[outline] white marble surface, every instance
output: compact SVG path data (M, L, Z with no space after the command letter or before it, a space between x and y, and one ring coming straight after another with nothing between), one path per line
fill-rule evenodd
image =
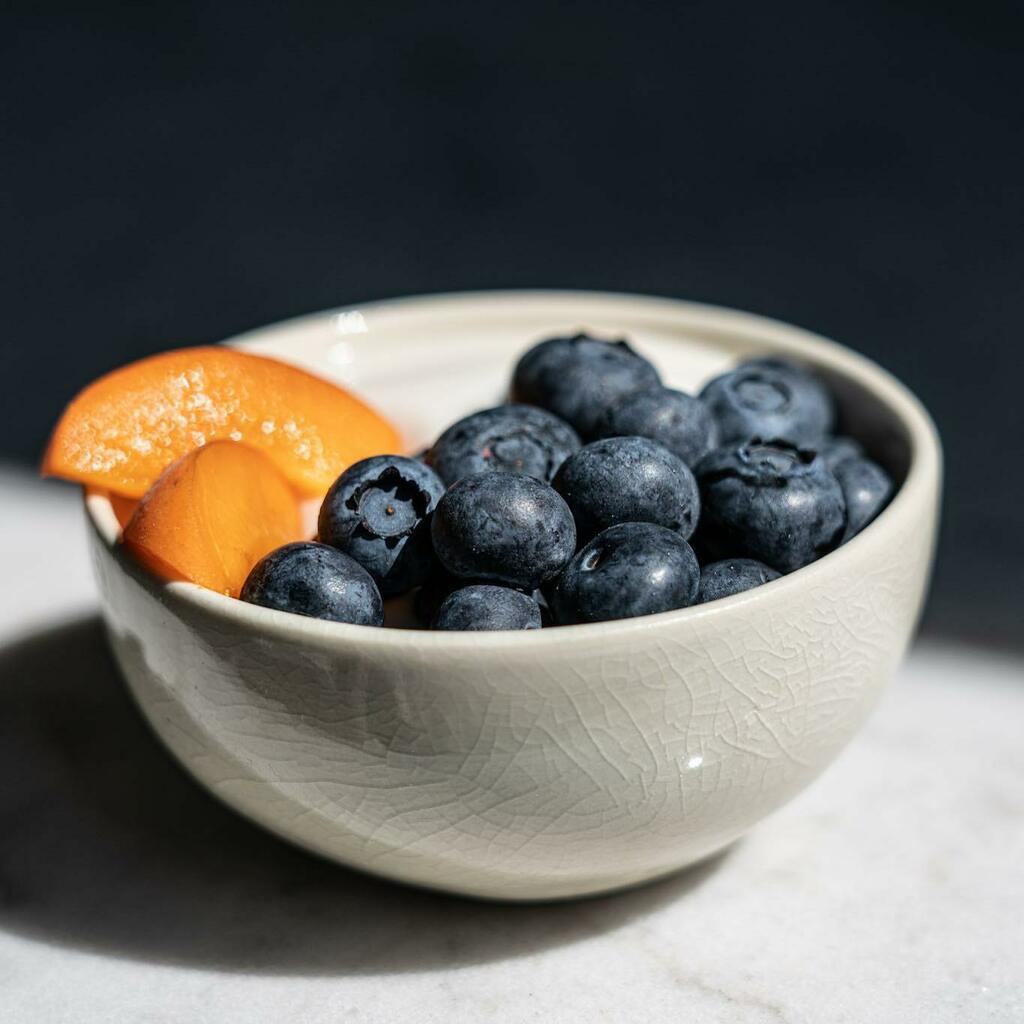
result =
M378 882L308 858L236 818L184 778L145 731L112 670L98 629L75 492L9 470L0 476L0 1023L143 1022L150 1024L376 1022L671 1021L813 1024L1021 1022L1024 1013L1024 659L936 645L917 649L863 734L818 784L715 862L633 893L565 905L507 907L454 900Z

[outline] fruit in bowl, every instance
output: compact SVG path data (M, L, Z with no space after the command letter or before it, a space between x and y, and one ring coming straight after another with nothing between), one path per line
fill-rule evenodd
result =
M126 497L141 497L170 462L209 441L223 439L242 441L266 453L300 494L321 496L342 467L357 459L393 448L400 440L391 425L359 399L324 380L287 363L221 347L199 347L162 353L113 371L88 386L70 402L53 433L43 461L43 473L105 488Z
M815 777L856 730L902 653L916 619L930 561L939 475L939 450L928 418L907 391L867 361L794 328L729 311L652 299L588 294L511 293L401 301L361 309L367 333L343 338L350 383L395 419L408 441L431 444L421 463L393 442L338 460L321 479L320 501L341 476L318 537L287 538L257 559L249 602L177 578L161 579L133 557L106 493L87 497L100 590L115 652L140 705L171 749L221 798L280 834L339 861L419 884L503 898L554 898L632 885L688 864L726 845ZM294 358L330 378L336 366L337 318L325 314L237 342L251 357ZM545 403L543 416L495 413L456 431L450 451L478 472L442 469L436 448L450 427L493 403L510 382L515 402ZM759 380L733 389L727 425L700 392L722 374L750 372ZM562 463L618 436L643 437L647 444L613 444L570 488L557 478ZM417 603L435 629L378 629L374 593L383 597L385 627L405 604ZM549 338L569 339L557 353L517 378L524 345ZM611 385L587 378L610 339L629 338L609 359ZM730 426L737 401L774 418L743 429ZM806 414L807 380L814 381L816 415ZM782 426L787 401L803 409ZM560 387L552 364L575 388ZM600 410L578 399L598 395ZM632 395L642 413L627 416Z
M124 546L152 571L166 579L183 579L236 597L255 562L281 544L300 539L300 499L321 495L348 462L401 443L392 425L350 393L286 363L220 347L196 347L153 356L109 373L84 389L69 403L54 431L43 459L42 473L80 483L93 493L107 493L124 529Z
M679 609L751 588L807 565L857 534L880 512L894 491L891 479L854 438L832 435L836 406L828 386L805 367L778 357L749 359L706 384L698 398L662 385L657 369L624 340L606 341L583 333L539 341L518 358L510 393L537 402L490 407L457 419L418 459L397 453L373 455L346 466L346 454L380 447L398 434L351 395L283 364L217 348L181 350L115 372L85 390L64 413L44 461L44 468L130 498L170 454L195 443L153 481L124 527L123 543L145 566L168 579L185 579L268 608L356 624L383 625L382 600L428 585L433 574L455 581L433 623L444 630L533 629L541 619L537 588L550 588L549 625L604 621ZM296 490L314 494L330 481L319 507L318 546L301 545ZM735 557L763 568L731 573L727 584L704 579L690 544L696 545L718 566ZM520 597L495 593L495 585L518 590Z
M256 449L230 441L213 441L182 456L164 470L133 510L123 529L122 543L145 566L162 578L188 580L236 598L254 563L276 548L301 538L301 517L298 499L274 464Z
M433 591L446 586L442 614L432 607L423 622L444 629L533 629L542 618L535 595L547 588L548 626L603 621L668 611L742 592L814 562L861 531L882 509L893 493L892 481L852 437L834 436L835 402L827 385L804 366L778 357L749 359L708 383L698 398L661 385L657 369L626 341L606 341L583 333L536 342L517 362L509 391L519 402L473 412L448 426L418 460L397 454L376 456L348 469L333 484L320 509L319 538L361 563L387 598L423 586ZM716 568L700 587L701 573L691 540ZM264 593L259 603L295 612L295 601L274 604ZM496 593L495 586L518 590L518 596ZM520 615L524 599L537 606Z

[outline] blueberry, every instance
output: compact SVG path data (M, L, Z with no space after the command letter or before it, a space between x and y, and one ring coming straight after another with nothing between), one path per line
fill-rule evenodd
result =
M525 590L532 590L561 571L570 559L575 548L576 534L572 514L560 495L547 485L529 476L504 472L485 472L462 478L451 486L438 504L432 519L432 538L435 551L444 568L453 575L472 580L499 583Z
M717 444L717 425L707 406L700 400L683 392L658 386L629 395L607 409L599 420L596 430L596 437L639 436L659 442L690 466L694 464Z
M354 559L332 547L321 543L299 542L280 547L262 558L251 571L241 591L242 600L269 608L332 621L378 626L383 625L383 602L378 589L369 573Z
M478 412L460 420L444 431L428 454L427 459L447 485L462 477L488 470L519 472L548 483L561 463L580 446L580 439L572 427L548 411L529 405L506 405Z
M585 439L592 439L599 418L607 408L627 394L658 385L660 378L654 366L638 354L623 340L608 342L595 339L581 333L575 336L548 339L533 346L521 357L514 370L511 392L513 401L539 406L552 412L567 422Z
M604 530L578 552L557 582L551 593L551 604L556 623L565 624L601 621L647 615L689 606L696 600L700 576L699 564L689 544L676 532L651 523L623 523Z
M416 618L422 625L429 626L435 617L440 606L453 592L471 585L477 585L473 581L451 575L439 563L435 563L435 570L423 585L417 589L413 601L413 611ZM540 607L543 620L547 622L547 604L545 596L539 588L526 593Z
M847 526L843 540L848 540L859 532L874 519L890 500L893 492L892 478L878 465L868 458L855 456L844 459L835 467L834 472L844 495L847 511Z
M698 599L698 603L705 603L743 592L780 577L779 573L757 560L744 558L734 558L715 562L705 566L701 571Z
M861 458L865 455L863 448L859 442L852 438L844 436L828 437L816 447L818 451L828 468L833 471L843 462L851 458Z
M699 463L696 472L702 503L700 530L703 549L724 556L733 554L757 559L783 573L798 569L838 546L846 526L846 504L838 481L816 453L781 442L763 443L758 440L716 449Z
M614 437L590 443L565 461L551 485L562 495L574 515L579 539L586 540L605 528L624 522L652 522L675 531L688 540L696 526L700 509L699 493L693 474L684 462L662 445L642 437Z
M777 359L766 358L747 361L734 370L712 379L703 389L700 396L716 420L721 444L748 440L754 437L783 439L795 445L816 446L832 428L835 416L833 400L824 384L803 368Z
M518 591L494 585L471 585L452 592L441 605L432 622L432 629L451 631L514 630L541 629L541 609L532 598Z
M444 485L433 469L414 459L389 455L365 459L349 467L330 488L321 506L318 525L319 539L351 556L371 574L385 597L401 593L425 580L434 563L429 531L430 515L444 491Z

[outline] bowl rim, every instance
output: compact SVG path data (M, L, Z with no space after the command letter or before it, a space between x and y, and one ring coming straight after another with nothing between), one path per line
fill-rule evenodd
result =
M765 351L803 357L858 384L887 406L905 431L909 442L909 463L905 479L889 505L861 533L817 561L759 587L708 603L639 617L526 631L433 631L421 628L387 628L326 621L261 607L182 581L163 581L131 562L117 544L120 529L106 493L83 493L88 523L117 565L163 602L169 597L230 628L274 634L280 640L387 648L393 654L417 650L510 654L571 640L621 640L652 630L669 630L681 624L696 625L712 616L741 611L745 607L785 601L787 592L848 573L869 544L932 504L941 478L941 444L931 417L913 393L877 363L811 331L755 313L710 304L645 294L578 289L498 289L424 294L352 303L281 320L228 338L223 344L246 345L257 343L275 332L351 312L436 315L448 306L452 314L467 313L503 302L574 306L581 301L608 314L621 310L624 322L641 314L646 321L678 327L682 318L692 328L710 328L765 345Z

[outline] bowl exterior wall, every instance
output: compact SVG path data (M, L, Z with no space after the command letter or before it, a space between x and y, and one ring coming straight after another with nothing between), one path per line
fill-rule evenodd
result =
M94 559L113 650L136 699L158 735L195 777L228 804L277 833L338 861L404 881L486 897L524 899L567 897L635 884L687 865L725 846L811 781L855 733L904 652L919 611L932 547L934 511L897 529L864 534L850 545L839 572L827 567L688 615L635 620L621 633L574 627L559 631L559 642L504 648L499 657L475 644L365 647L338 641L330 630L296 640L206 614L172 588L157 588L93 531Z

